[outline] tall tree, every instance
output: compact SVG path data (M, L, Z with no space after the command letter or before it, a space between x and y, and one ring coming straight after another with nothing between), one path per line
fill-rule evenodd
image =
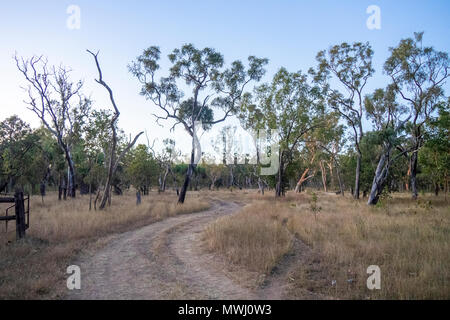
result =
M328 97L328 102L331 107L338 112L347 123L351 131L357 156L355 177L354 198L359 199L360 190L361 152L360 143L363 136L363 127L362 123L364 98L363 93L368 80L373 75L372 60L373 52L369 43L364 43L356 42L351 45L345 42L341 44L333 46L327 51L320 51L316 58L319 64L317 70L311 69L316 81L321 84ZM340 88L335 87L331 88L331 81L335 81L340 84Z
M405 139L403 135L406 122L410 120L411 115L406 112L405 108L396 102L396 94L391 85L386 90L380 89L375 90L373 94L366 96L365 101L365 107L368 117L372 122L376 131L374 136L376 141L372 145L381 147L380 154L377 166L375 172L368 200L368 205L375 205L377 202L386 184L388 178L389 170L392 164L401 157L405 155L409 150L403 146ZM393 157L392 153L395 148L402 151ZM402 120L401 116L406 114Z
M254 99L247 93L242 106L241 118L246 128L251 128L255 130L265 129L264 130L276 129L279 136L279 166L277 174L276 191L276 197L284 196L285 190L285 172L286 168L291 162L295 151L306 134L320 125L323 117L324 109L324 105L319 90L309 85L307 81L307 76L301 72L290 73L282 67L274 76L271 84L263 84L255 89L256 95Z
M414 150L410 153L409 158L411 189L413 199L416 199L418 194L416 178L418 162L418 153L424 142L424 126L436 109L438 103L443 96L443 86L446 80L449 76L449 58L447 53L438 51L431 47L427 47L423 45L423 32L418 33L414 33L414 38L409 38L401 40L398 46L389 50L391 54L384 64L384 69L387 75L391 78L394 88L409 106L412 112L412 119L410 123L411 141Z
M111 138L109 161L108 168L108 172L105 184L103 189L103 193L99 209L101 210L105 208L107 201L111 201L111 187L113 178L119 164L121 160L126 154L133 146L136 142L139 137L144 133L143 131L137 134L126 146L119 154L117 150L118 139L117 128L117 124L120 114L119 110L115 102L114 96L112 90L107 83L103 80L103 76L101 68L98 59L98 51L95 55L92 51L87 50L94 58L98 73L99 77L95 81L104 87L107 91L109 95L110 101L114 109L114 111L110 123L110 128L112 133Z
M253 80L259 81L264 74L263 66L267 63L267 59L260 59L253 56L248 57L249 65L247 70L240 61L234 61L228 69L223 70L224 62L223 55L211 48L197 49L191 44L186 44L179 49L175 49L168 57L172 65L169 71L169 76L156 79L156 73L160 67L158 63L160 56L160 47L152 46L145 50L129 67L130 71L142 84L141 94L145 96L162 111L163 115L156 115L157 121L170 119L176 121L172 128L181 123L192 139L190 162L179 197L178 202L184 203L188 186L197 163L200 158L200 144L198 140L197 133L201 128L206 129L224 120L235 113L246 85ZM193 91L188 99L183 99L184 94L180 88L181 82ZM214 120L213 107L222 111L223 116Z
M35 113L46 127L56 138L60 147L64 153L68 167L68 173L69 195L75 197L76 190L75 167L72 152L73 142L74 136L78 133L76 129L86 116L90 108L91 103L90 100L82 96L81 91L83 84L81 80L75 83L70 80L70 75L71 69L64 66L53 66L49 67L47 59L42 56L34 56L29 59L19 58L16 54L15 59L17 68L24 76L29 85L24 89L28 92L29 100L25 102L29 105L29 109Z

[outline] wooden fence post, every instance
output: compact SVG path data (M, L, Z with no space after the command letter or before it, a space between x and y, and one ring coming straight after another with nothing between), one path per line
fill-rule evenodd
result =
M24 237L25 237L25 228L26 230L25 216L24 199L23 192L19 191L16 191L15 196L15 204L16 226L16 239L20 239Z

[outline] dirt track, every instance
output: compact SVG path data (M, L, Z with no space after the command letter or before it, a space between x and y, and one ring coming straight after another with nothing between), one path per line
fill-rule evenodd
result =
M102 248L92 254L87 254L73 262L81 267L81 290L74 290L67 295L66 299L280 299L284 298L284 289L288 281L288 274L293 263L300 256L295 254L283 260L276 272L267 279L264 286L252 289L240 282L233 280L217 260L213 254L207 254L200 250L201 244L200 233L207 224L222 216L231 214L241 207L237 203L215 200L211 209L199 213L176 216L138 229L110 237ZM306 293L305 298L317 298Z

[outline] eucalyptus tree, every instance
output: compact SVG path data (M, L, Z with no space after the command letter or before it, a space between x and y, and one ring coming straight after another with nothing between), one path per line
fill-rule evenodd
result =
M410 108L412 115L409 125L413 150L409 154L411 189L413 199L416 199L418 193L416 180L418 161L418 153L424 142L424 127L431 116L435 111L444 94L443 86L449 76L449 60L448 53L444 52L438 51L431 47L427 47L423 45L423 32L419 33L414 33L414 38L409 38L401 40L398 46L389 50L391 54L384 64L384 71L391 79L395 90Z
M24 88L28 94L28 99L26 102L29 106L28 108L36 114L44 125L56 138L61 149L63 150L68 167L68 176L69 196L75 197L76 189L75 166L72 153L73 141L75 137L79 134L78 130L90 110L91 105L91 101L81 94L81 90L83 85L83 81L72 82L70 78L71 69L64 66L48 66L48 60L42 56L34 56L29 59L19 58L16 54L15 59L17 68L22 73L26 80L28 86Z
M376 204L386 184L391 165L410 150L404 146L405 136L404 137L405 125L411 116L403 106L396 101L396 94L391 85L386 89L377 89L373 94L365 96L365 109L368 117L372 122L375 129L374 135L375 141L371 141L373 146L379 146L380 154L369 195L368 204L372 206ZM402 151L394 156L392 154L394 149Z
M201 155L201 149L197 134L201 128L207 129L236 113L243 93L247 85L252 81L259 81L265 72L263 67L269 61L252 56L248 58L248 68L239 60L232 62L229 68L224 69L224 58L220 53L211 48L197 49L191 44L187 44L175 49L168 56L171 65L168 76L156 80L157 72L160 68L159 62L161 53L159 47L153 46L145 50L129 67L130 72L135 76L142 85L141 94L151 101L162 114L155 114L158 123L163 120L174 120L172 131L177 125L181 124L192 139L190 161L178 200L179 203L184 203L187 189L193 173ZM214 109L220 110L223 114L217 118L214 117ZM184 91L180 88L184 87L189 88Z
M274 76L271 83L261 85L255 89L255 98L248 94L246 95L241 108L241 118L246 128L251 128L255 130L267 130L276 129L279 141L279 150L278 154L279 164L276 181L276 188L275 192L277 197L283 196L285 192L285 171L287 166L292 162L295 150L296 151L306 134L321 125L325 109L322 97L320 91L308 84L307 75L300 71L292 73L287 71L285 68L281 68Z
M373 75L372 60L373 52L369 43L364 43L356 42L351 45L345 42L339 45L336 45L327 50L320 51L317 55L318 66L316 70L312 69L309 71L314 75L315 81L321 85L328 98L328 102L331 107L338 112L348 125L353 139L357 158L356 163L354 197L358 200L360 191L360 182L361 160L362 154L360 146L361 139L363 136L363 126L362 122L364 111L364 89L369 78Z

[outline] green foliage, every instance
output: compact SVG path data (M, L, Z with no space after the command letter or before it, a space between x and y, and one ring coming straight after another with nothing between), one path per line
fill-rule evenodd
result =
M315 219L317 219L317 215L321 210L322 209L319 205L318 207L318 198L316 193L314 192L311 193L310 207L311 212L314 214Z
M30 164L38 160L35 156L39 150L37 150L37 144L39 137L33 132L28 124L21 120L18 116L14 115L0 122L0 189L4 189L8 183L23 185L28 182L36 181L36 177L42 170L36 172L30 171L31 167Z
M375 207L378 208L383 208L388 209L389 203L393 198L392 196L387 189L388 188L384 188L380 195L379 200L377 203Z
M157 181L158 165L152 154L148 150L147 146L140 144L129 154L129 160L127 164L126 172L130 180L132 185L138 189L146 187L148 188Z
M419 153L419 163L420 161L422 171L421 178L426 182L434 185L443 186L449 178L450 166L450 97L446 102L438 105L438 117L430 121L426 133L426 139L423 147Z

